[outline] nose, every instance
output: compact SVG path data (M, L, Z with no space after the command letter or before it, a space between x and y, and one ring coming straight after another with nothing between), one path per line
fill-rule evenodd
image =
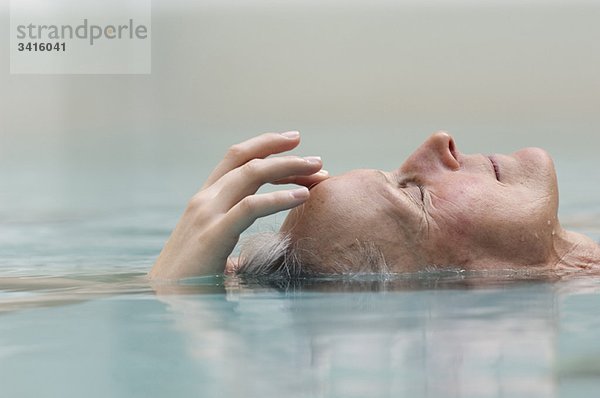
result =
M457 170L461 167L457 159L457 150L453 138L447 132L439 131L432 135L418 148L410 155L402 165L400 169L403 173L411 175L423 173L429 174L441 170Z

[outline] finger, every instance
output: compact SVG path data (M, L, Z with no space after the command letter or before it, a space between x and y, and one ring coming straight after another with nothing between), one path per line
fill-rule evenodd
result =
M271 182L278 185L283 184L295 184L305 186L309 188L309 189L321 182L329 178L329 173L325 170L321 170L314 174L307 176L292 176Z
M222 227L230 233L238 235L248 228L256 219L298 206L307 200L310 194L306 187L302 187L294 190L288 190L248 196L234 206L230 211L226 213Z
M224 158L216 167L209 176L202 188L203 189L211 185L227 173L232 170L246 163L252 159L259 158L264 158L270 155L279 153L291 150L299 144L300 139L299 132L294 131L279 133L265 133L230 147L227 152Z
M314 174L320 170L322 166L322 160L318 157L311 156L303 158L295 156L286 156L263 159L254 159L240 167L229 172L206 190L209 196L217 198L216 202L217 210L223 211L227 211L247 196L254 194L262 185L268 183L293 176L304 175L306 176Z

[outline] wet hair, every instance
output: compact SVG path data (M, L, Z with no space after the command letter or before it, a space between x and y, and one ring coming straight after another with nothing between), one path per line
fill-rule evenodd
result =
M372 242L367 242L356 240L351 246L337 255L333 263L325 264L321 256L302 247L302 241L293 242L289 234L280 233L260 233L246 238L242 244L239 258L235 273L242 276L260 277L264 276L290 278L324 275L369 274L388 274L389 270L383 254L379 248Z

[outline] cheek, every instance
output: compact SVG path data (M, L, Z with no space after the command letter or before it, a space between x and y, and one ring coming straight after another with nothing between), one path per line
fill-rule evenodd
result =
M468 176L468 177L446 182L445 184L436 186L431 192L431 201L432 211L439 221L452 227L456 233L462 236L469 233L478 234L487 229L498 231L505 229L516 230L534 227L538 224L547 226L548 221L552 221L556 218L557 204L556 195L547 191L541 192L533 187L524 185L510 186L502 186L494 181L483 179L479 176Z
M556 214L552 208L552 200L532 200L530 193L524 188L512 189L494 184L486 184L473 178L453 183L452 190L448 185L433 195L431 203L436 213L436 225L438 230L435 245L450 254L452 260L465 262L469 259L493 258L514 263L537 263L547 256L551 248L552 232L556 224Z
M449 224L457 228L457 232L463 233L473 227L480 220L487 217L490 211L497 211L504 205L498 202L498 193L493 191L496 188L474 176L470 177L452 180L448 181L444 184L437 185L431 192L431 202L432 210L441 221L449 221Z
M476 237L493 229L489 219L490 207L495 206L484 193L483 184L475 178L464 179L448 182L431 190L430 198L430 209L429 213L432 221L432 228L430 235L431 251L434 255L433 262L443 262L459 264L464 264L470 256L473 244Z

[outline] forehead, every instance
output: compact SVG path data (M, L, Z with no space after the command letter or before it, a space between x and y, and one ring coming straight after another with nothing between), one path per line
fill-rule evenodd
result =
M309 201L316 204L325 205L329 204L338 208L347 206L354 207L359 204L375 203L377 197L385 190L388 183L386 176L382 171L371 169L356 169L340 175L329 178L311 189L311 195Z
M373 169L357 169L325 180L312 188L310 197L305 204L293 210L284 224L283 230L287 231L293 226L301 232L337 229L343 227L362 228L361 233L369 235L375 234L388 225L395 227L405 227L409 210L396 190L386 173Z
M318 202L328 201L342 208L348 207L353 208L366 207L372 210L368 213L373 216L379 212L385 212L401 219L405 222L412 217L419 217L418 206L415 205L415 193L409 189L401 189L394 173L373 169L357 169L328 179L316 186L311 192L311 200Z
M350 192L371 191L383 188L390 183L386 173L380 170L372 169L357 169L329 178L316 186L319 187L329 195L338 195L347 194Z
M394 185L386 173L371 169L360 169L327 179L312 188L309 200L291 211L281 228L282 232L289 233L292 241L297 243L304 253L317 253L320 257L320 262L335 262L337 258L350 251L358 242L373 244L384 252L386 259L407 261L408 246L413 246L414 229L416 224L406 214L406 209L398 209L398 199L393 196Z

